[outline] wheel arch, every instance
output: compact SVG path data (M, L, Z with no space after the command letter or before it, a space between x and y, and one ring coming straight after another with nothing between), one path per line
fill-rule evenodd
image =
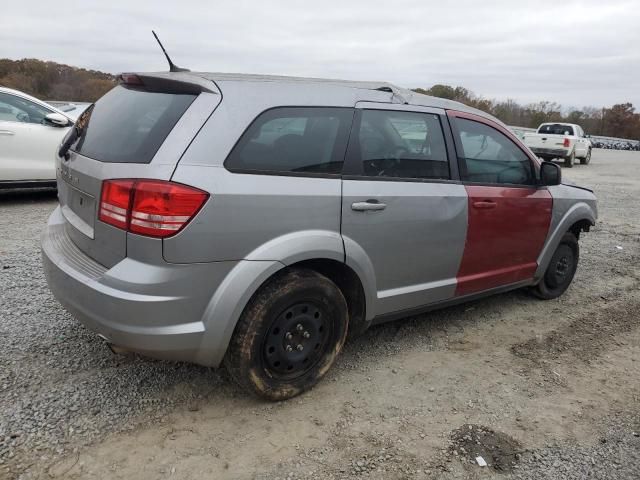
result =
M377 293L375 287L375 275L372 263L365 251L351 239L336 232L321 230L307 230L293 233L274 239L250 254L249 259L276 259L288 267L299 266L312 269L330 278L341 290L349 305L349 313L357 318L355 326L350 329L352 333L362 332L373 318Z
M534 276L536 281L542 278L554 253L558 246L562 238L566 232L572 232L579 238L580 233L589 230L591 226L595 225L596 215L592 208L586 202L578 202L566 211L560 220L556 222L549 234L542 251L537 259L538 267Z
M596 223L591 220L586 218L582 218L584 219L579 220L574 223L569 227L568 231L572 232L576 237L579 240L581 232L589 232L591 227Z
M356 320L349 328L350 334L356 334L363 331L369 326L372 315L375 296L375 290L368 289L369 282L362 276L362 269L355 268L345 262L344 245L340 234L335 232L314 230L289 234L273 239L249 254L246 259L239 262L216 290L203 315L203 322L206 329L196 361L202 365L217 366L222 362L231 338L242 313L250 300L264 285L276 276L291 268L308 268L326 276L336 284L347 300L350 317Z
M298 262L287 268L303 268L315 271L325 276L337 285L346 299L349 313L349 324L348 331L350 337L356 336L366 330L370 323L366 320L367 316L367 311L365 290L358 274L350 267L346 263L324 258L317 258Z

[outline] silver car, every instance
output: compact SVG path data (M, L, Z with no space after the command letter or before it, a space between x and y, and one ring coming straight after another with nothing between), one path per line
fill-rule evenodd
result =
M75 317L114 346L165 359L188 361L208 366L225 365L238 384L270 401L290 398L313 386L332 366L348 335L358 335L370 325L508 290L527 287L542 299L556 298L568 288L578 265L578 236L596 223L596 200L591 190L561 183L559 166L541 162L499 120L461 104L418 94L388 84L226 74L180 72L123 74L118 85L81 116L56 155L60 206L52 213L42 240L44 268L52 292Z

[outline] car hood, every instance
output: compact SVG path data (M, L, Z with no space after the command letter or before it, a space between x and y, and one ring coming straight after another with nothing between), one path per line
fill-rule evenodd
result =
M70 103L68 104L57 107L60 110L62 110L63 114L75 122L79 116L92 104L90 103Z
M572 181L571 180L563 179L561 183L563 185L571 187L580 189L594 193L594 190L591 188L579 185L578 185Z

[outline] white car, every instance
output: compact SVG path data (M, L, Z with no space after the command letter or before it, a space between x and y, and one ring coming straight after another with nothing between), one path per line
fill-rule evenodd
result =
M54 152L59 146L63 138L74 123L70 116L48 104L24 93L0 86L0 189L46 186L55 186L56 174Z
M89 107L93 104L89 102L74 102L52 101L46 101L47 104L61 111L65 115L70 118L75 122L80 115Z
M585 165L589 163L591 159L592 146L590 141L586 136L583 130L579 125L566 123L559 123L544 123L539 126L536 133L527 133L524 137L524 143L535 154L541 159L549 161L559 158L564 160L565 167L572 168L575 162L576 158L580 160L580 163Z

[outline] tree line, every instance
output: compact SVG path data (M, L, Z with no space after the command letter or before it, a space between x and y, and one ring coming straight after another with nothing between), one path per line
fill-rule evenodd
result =
M416 92L457 101L491 114L509 125L536 128L540 123L557 121L581 124L587 134L634 139L640 139L640 113L636 113L632 103L616 104L609 108L585 107L579 110L573 108L566 112L559 103L544 101L523 105L511 100L500 101L488 99L478 96L464 87L438 84L427 89L417 88ZM48 100L93 102L103 95L115 85L115 75L37 59L24 59L20 60L0 59L0 85L22 91L38 98Z
M579 124L587 134L632 139L640 139L640 113L636 113L632 103L621 103L608 108L585 107L579 110L575 109L565 111L559 103L544 101L525 105L521 105L513 100L498 101L477 96L464 87L455 87L447 85L437 84L428 89L418 88L413 91L433 96L457 101L491 114L498 118L508 125L535 128L546 122L565 122Z
M104 72L84 69L49 61L43 61L35 59L24 59L18 60L0 59L0 86L16 89L43 100L51 100L89 102L94 102L112 88L115 84L115 76Z

